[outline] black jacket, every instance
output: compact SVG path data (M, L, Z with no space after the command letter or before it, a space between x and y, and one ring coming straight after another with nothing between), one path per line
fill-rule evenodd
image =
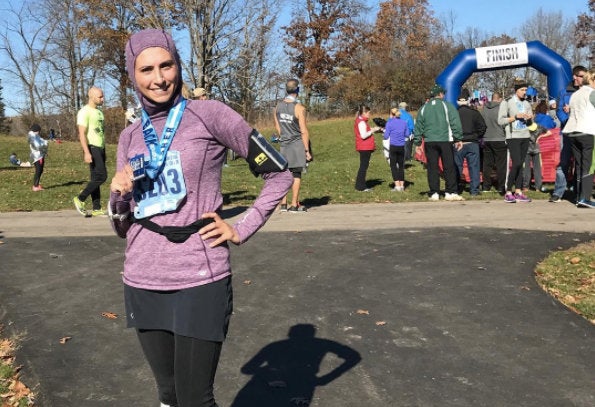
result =
M461 105L458 109L459 114L462 125L463 137L462 142L479 142L479 139L483 137L487 128L484 120L479 111L466 105Z

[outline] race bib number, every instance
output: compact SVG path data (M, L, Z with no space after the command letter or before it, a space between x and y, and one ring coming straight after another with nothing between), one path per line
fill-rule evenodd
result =
M154 215L173 211L177 209L187 194L180 159L180 153L177 151L168 151L163 170L155 180L145 177L135 182L134 189L134 199L137 204L134 211L134 215L137 219L149 217Z

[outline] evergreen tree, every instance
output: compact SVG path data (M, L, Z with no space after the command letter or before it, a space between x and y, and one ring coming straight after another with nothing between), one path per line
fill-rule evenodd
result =
M5 104L2 95L3 88L1 84L1 78L0 81L0 134L8 134L10 130L10 125L5 115Z

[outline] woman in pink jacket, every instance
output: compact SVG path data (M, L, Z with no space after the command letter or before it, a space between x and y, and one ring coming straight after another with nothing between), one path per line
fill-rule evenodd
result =
M212 100L185 100L182 96L181 66L177 50L170 35L162 30L150 29L133 34L125 47L127 68L142 108L142 118L126 128L120 135L117 156L117 171L111 183L110 210L116 232L127 240L123 276L127 325L136 329L141 346L155 377L162 406L191 406L212 407L216 405L213 393L213 383L223 341L226 335L232 308L231 268L229 258L229 243L242 244L264 224L292 184L292 175L284 168L281 156L270 156L280 164L272 170L261 168L249 159L264 151L252 151L267 146L254 142L263 139L237 113L222 103ZM263 188L253 204L235 224L229 224L218 215L224 202L220 191L221 175L226 148L248 159L251 169L265 180Z

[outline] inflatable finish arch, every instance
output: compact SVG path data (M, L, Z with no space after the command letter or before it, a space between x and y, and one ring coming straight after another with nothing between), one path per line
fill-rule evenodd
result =
M456 105L456 100L463 84L474 72L506 69L530 66L547 76L548 94L557 98L566 87L572 78L571 66L565 59L538 41L529 41L531 42L502 45L472 49L468 49L458 54L437 78L436 82L446 90L445 99Z

